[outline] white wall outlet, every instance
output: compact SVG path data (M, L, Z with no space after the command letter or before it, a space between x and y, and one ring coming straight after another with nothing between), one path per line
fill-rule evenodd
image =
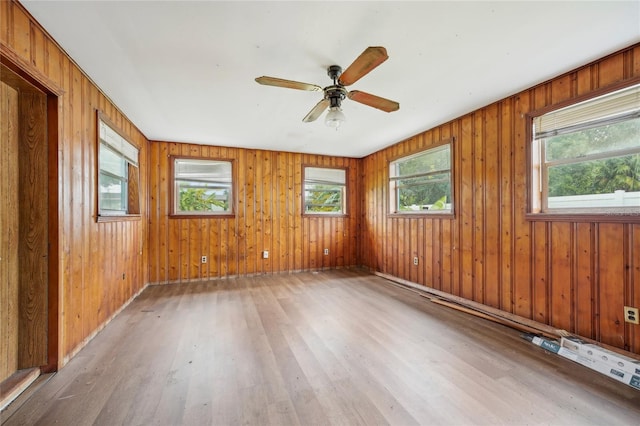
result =
M419 260L417 256L413 258L413 264L417 266L419 264Z
M330 249L326 248L324 250L324 255L329 255L329 250Z
M266 249L264 252L263 250L263 259L268 259L269 257L269 253Z
M207 256L202 256L201 258L201 262L202 264L206 264L207 262Z
M634 307L624 306L624 316L625 322L636 324L640 324L639 309Z

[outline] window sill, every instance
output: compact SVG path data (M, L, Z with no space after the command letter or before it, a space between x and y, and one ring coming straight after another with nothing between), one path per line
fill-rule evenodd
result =
M451 212L442 212L434 213L436 212L428 213L421 211L415 211L417 212L395 213L388 213L387 216L391 218L427 218L448 219L452 220L455 219L455 213Z
M194 214L169 214L169 219L228 219L235 218L235 214L231 213L219 214L208 214L196 213Z
M128 215L98 215L96 220L98 223L111 222L134 221L141 221L141 214L130 214Z
M536 221L549 222L589 222L612 223L640 223L640 212L636 213L616 212L603 213L591 212L560 212L558 213L527 213L525 216L526 220L534 222Z

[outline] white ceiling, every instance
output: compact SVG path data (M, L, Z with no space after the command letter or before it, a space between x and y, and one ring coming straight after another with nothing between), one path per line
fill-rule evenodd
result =
M361 157L640 41L640 1L520 2L443 2L357 1L353 2L137 1L22 1L26 8L149 139L345 156ZM348 121L337 132L323 125L324 116L310 124L301 120L322 97L322 93L261 86L253 78L266 75L327 86L331 83L325 69L334 63L345 68L368 46L385 46L391 58L350 87L400 102L400 110L389 114L346 99L342 105Z

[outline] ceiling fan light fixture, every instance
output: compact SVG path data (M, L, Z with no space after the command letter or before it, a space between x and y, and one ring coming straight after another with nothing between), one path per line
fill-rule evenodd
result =
M329 127L337 129L346 121L346 117L339 106L334 106L329 109L329 111L326 115L325 120L325 125Z

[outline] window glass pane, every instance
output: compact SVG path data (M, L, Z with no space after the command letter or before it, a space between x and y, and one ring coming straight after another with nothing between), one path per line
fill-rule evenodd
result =
M229 209L229 205L231 190L231 186L227 185L184 181L177 182L178 202L178 211L183 212L227 212Z
M391 206L392 212L399 213L421 212L426 213L441 211L448 213L452 211L451 174L451 145L447 144L415 155L399 159L390 164L390 189L392 202Z
M631 213L640 213L640 84L572 105L534 118L531 177L531 213L586 213L590 214Z
M109 148L105 145L101 143L100 146L99 160L100 162L100 170L110 173L116 176L126 177L126 163L123 157Z
M450 170L450 150L449 145L445 145L445 146L433 149L415 156L410 157L406 159L397 161L397 165L394 176L405 176L420 173L428 173L436 171Z
M429 210L436 210L449 209L448 204L451 199L451 187L449 174L442 174L433 179L428 179L422 178L402 180L398 187L399 210L404 211Z
M545 139L545 144L546 160L550 161L569 158L576 158L619 150L640 147L640 117L622 122L574 132Z
M615 207L640 206L640 153L626 156L567 164L549 167L548 180L549 195L548 202L548 208Z
M110 215L114 216L134 214L140 214L139 200L138 149L131 144L118 133L99 118L98 151L99 172L98 183L98 215Z
M126 213L127 208L126 201L126 182L121 179L110 176L100 173L99 178L99 191L100 207L101 211L113 211Z
M175 213L227 213L232 211L232 162L197 159L175 159L175 174L174 178L175 186Z
M303 195L304 203L304 213L317 214L345 214L346 180L346 170L338 168L304 167L304 191Z
M342 212L343 200L343 186L332 185L305 184L305 212L322 213L338 213Z

